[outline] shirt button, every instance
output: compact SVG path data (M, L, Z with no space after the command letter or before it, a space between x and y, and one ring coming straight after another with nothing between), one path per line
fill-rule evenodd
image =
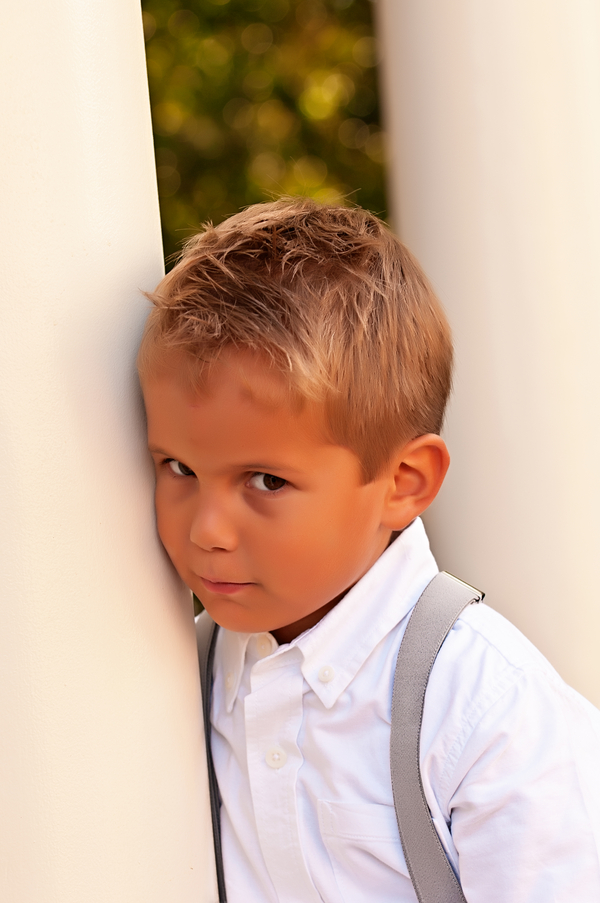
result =
M334 678L335 674L333 667L326 665L319 670L318 675L320 681L326 683L330 682Z
M226 674L225 681L225 686L227 690L229 690L233 687L234 683L234 673L230 671Z
M267 765L274 769L282 768L286 763L287 759L287 755L284 750L276 746L270 748L267 752L265 758Z
M258 636L256 640L256 647L258 654L261 659L270 655L273 650L273 640L270 634L264 633Z

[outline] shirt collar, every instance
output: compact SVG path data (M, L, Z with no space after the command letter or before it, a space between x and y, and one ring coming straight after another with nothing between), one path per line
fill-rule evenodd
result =
M422 522L418 517L384 552L364 576L351 588L343 599L317 624L289 643L278 647L271 634L251 634L220 630L217 653L223 669L226 710L231 713L238 691L246 657L255 659L254 646L264 647L268 637L273 649L269 657L288 655L291 649L296 649L294 657L301 653L301 669L304 678L326 708L332 707L377 645L412 609L425 587L438 571Z

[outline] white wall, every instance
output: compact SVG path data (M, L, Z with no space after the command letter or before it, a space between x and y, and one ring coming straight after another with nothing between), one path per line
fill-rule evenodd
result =
M14 903L201 903L212 899L213 881L191 602L160 551L153 524L152 475L145 458L141 407L134 374L134 354L148 306L138 289L153 287L163 272L140 8L137 0L18 0L0 11L0 307L0 470L0 721L2 728L0 763L0 899Z
M488 591L488 602L508 616L541 648L568 681L600 705L600 596L598 584L600 537L600 352L600 5L585 0L377 0L377 10L384 55L385 108L391 139L391 203L400 235L419 257L445 304L455 332L458 362L455 393L445 433L454 458L447 484L427 520L440 564Z

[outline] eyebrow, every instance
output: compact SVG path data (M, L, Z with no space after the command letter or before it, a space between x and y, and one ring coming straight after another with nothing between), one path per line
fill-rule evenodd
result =
M163 450L157 447L148 445L148 449L151 454L156 454L163 455L166 457L171 457L173 456L169 454Z
M273 471L284 471L296 474L301 474L303 471L286 464L273 462L267 463L261 463L249 462L237 466L241 469L246 470L250 470L262 473L270 473Z

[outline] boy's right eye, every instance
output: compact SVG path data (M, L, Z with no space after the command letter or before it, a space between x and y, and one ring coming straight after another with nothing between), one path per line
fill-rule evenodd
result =
M167 462L172 472L178 476L195 476L194 472L191 469L181 462L174 459L169 459Z

